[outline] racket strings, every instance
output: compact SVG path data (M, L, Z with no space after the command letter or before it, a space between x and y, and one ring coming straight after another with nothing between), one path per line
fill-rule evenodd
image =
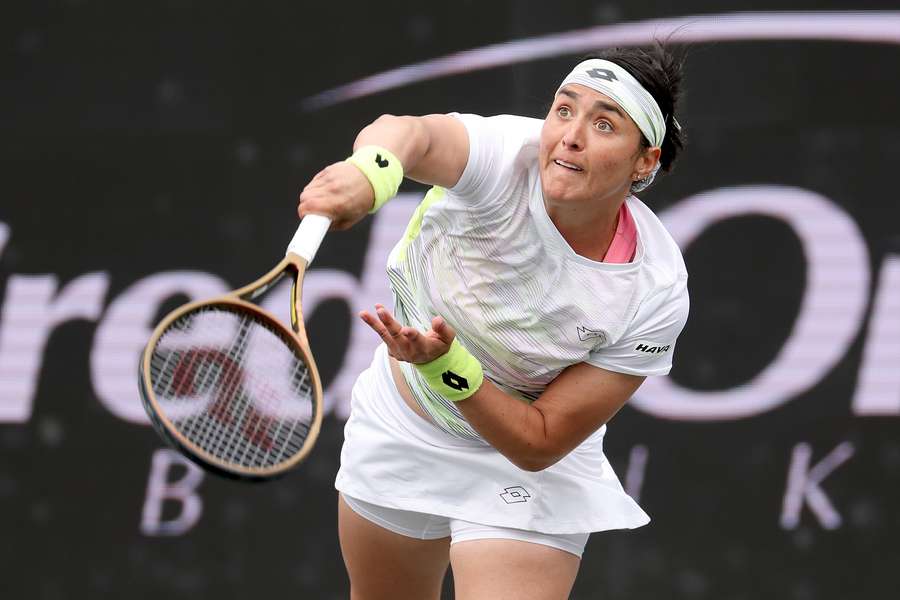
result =
M217 461L248 468L265 468L277 465L295 456L303 447L314 418L315 390L308 366L302 357L264 317L224 305L205 307L184 315L173 323L159 339L152 351L150 377L159 408L179 434Z
M159 381L163 383L168 382L166 393L162 395L157 392L159 398L170 399L172 392L178 391L181 396L193 390L182 390L185 377L189 377L191 382L197 384L198 392L209 390L212 383L223 373L212 363L199 360L200 352L168 353L162 373L168 373L169 362L173 357L177 357L177 365L188 372L179 378L177 370L171 377L161 377ZM209 451L212 442L222 442L221 432L210 427L210 419L194 418L185 418L182 424L182 432L191 440L199 440L202 449ZM236 329L233 338L223 347L230 348L229 357L234 359L240 351L238 341L246 328L239 325ZM190 319L186 316L173 324L172 331L185 331L190 326L200 323L199 314ZM202 329L202 324L195 329L199 334ZM211 309L203 308L202 313L208 313ZM169 414L170 418L174 421L175 414ZM197 372L195 377L193 372L195 368ZM216 415L213 410L210 415Z
M272 442L268 437L267 432L271 426L272 419L260 415L249 402L242 390L244 383L244 374L242 370L230 367L231 363L225 363L226 368L206 368L206 377L198 384L201 390L210 387L210 382L220 390L220 395L211 406L209 412L219 421L231 426L230 436L222 438L220 428L211 427L216 422L208 419L195 419L189 433L195 437L210 439L209 434L211 428L216 435L212 439L222 445L222 457L225 461L238 464L257 465L267 464L266 458L260 450L271 446ZM229 359L236 359L244 353L248 342L248 324L245 320L236 334L241 343L230 345ZM265 396L257 396L256 404L271 412L272 405ZM277 430L283 428L285 421L281 420L273 437L277 438ZM197 428L198 424L206 425L200 432ZM291 420L296 431L297 420ZM249 440L252 444L245 444L243 440Z

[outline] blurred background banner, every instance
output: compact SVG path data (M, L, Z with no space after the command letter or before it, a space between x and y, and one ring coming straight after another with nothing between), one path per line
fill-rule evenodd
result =
M678 117L690 140L674 172L640 195L662 218L686 253L693 307L669 377L649 380L610 425L605 451L626 486L654 520L640 531L594 534L588 546L573 598L796 599L895 598L900 592L900 217L895 180L900 162L900 7L890 2L815 2L564 2L346 3L165 1L145 3L68 0L4 5L0 62L0 511L0 598L230 598L272 595L331 599L349 596L337 541L334 479L352 382L369 361L377 340L354 316L359 309L390 300L383 262L424 190L406 181L398 199L351 231L328 235L303 290L310 337L326 386L328 414L317 448L306 463L283 480L262 485L238 484L204 474L164 447L147 424L136 388L137 354L160 316L186 300L221 292L253 280L281 256L296 226L295 197L317 170L349 154L356 131L381 114L463 113L543 115L561 78L590 49L667 39L688 51L684 100ZM265 301L285 317L286 290L280 288Z

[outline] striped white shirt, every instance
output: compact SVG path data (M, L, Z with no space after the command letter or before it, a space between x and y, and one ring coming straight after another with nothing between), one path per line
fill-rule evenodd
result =
M460 342L481 362L486 377L506 392L532 402L564 368L582 361L612 371L638 375L664 375L670 371L675 343L688 314L687 274L679 248L654 214L637 197L626 200L638 230L638 244L633 262L622 264L596 262L575 253L552 223L544 206L537 159L542 120L505 115L486 118L474 115L455 115L467 128L471 150L463 175L452 189L433 188L426 196L388 260L388 273L395 298L395 314L402 323L428 330L432 316L441 315L456 331ZM401 362L402 371L418 403L442 429L463 439L481 439L452 403L430 389L411 365Z

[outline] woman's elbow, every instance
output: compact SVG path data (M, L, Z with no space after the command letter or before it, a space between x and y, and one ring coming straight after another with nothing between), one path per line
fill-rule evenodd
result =
M514 457L506 456L513 464L524 471L533 472L537 472L542 471L558 462L563 456L549 453L540 452L532 454Z
M367 128L371 127L379 129L385 128L407 132L418 132L422 127L420 122L420 117L403 115L396 115L385 113L376 118Z

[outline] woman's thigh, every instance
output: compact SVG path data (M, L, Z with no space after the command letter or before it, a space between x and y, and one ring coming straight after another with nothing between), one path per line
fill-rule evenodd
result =
M339 534L342 553L351 583L351 600L439 600L442 582L449 563L449 537L429 540L423 540L405 536L388 530L357 514L339 496Z
M549 546L516 540L502 539L475 539L456 543L449 549L457 600L565 600L571 591L580 565L580 558L574 554Z

